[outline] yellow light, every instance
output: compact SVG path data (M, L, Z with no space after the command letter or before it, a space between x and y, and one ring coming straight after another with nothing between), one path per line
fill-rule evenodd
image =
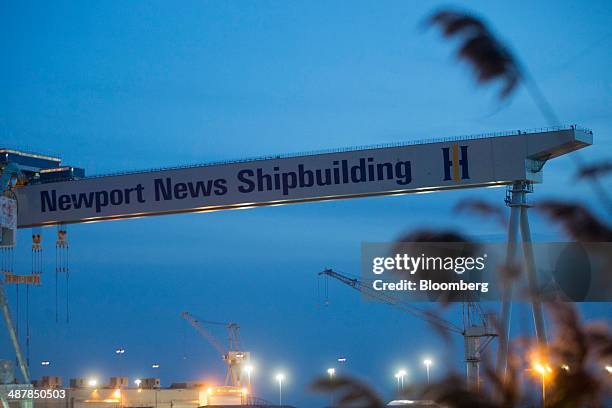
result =
M136 391L139 393L143 392L142 391L142 389L140 388Z
M566 364L562 364L564 365L561 365L561 369L562 369L569 372L570 371L570 367Z
M247 388L243 388L242 391L243 394L248 394L248 389Z
M212 388L208 388L207 391L208 394L212 394L213 393L213 389Z
M545 369L543 365L539 363L535 363L533 367L534 370L543 375L545 374Z
M539 362L537 362L533 364L533 369L540 374L544 376L548 373L552 373L552 371L551 367L547 364L543 364ZM569 368L570 367L566 368L569 369Z
M116 389L113 393L113 397L118 398L122 397L121 396L121 392L120 389Z
M91 387L95 387L97 384L97 380L94 378L88 380L88 385Z

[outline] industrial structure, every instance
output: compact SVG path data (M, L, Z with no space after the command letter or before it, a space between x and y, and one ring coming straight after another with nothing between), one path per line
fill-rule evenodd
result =
M467 386L471 389L477 390L480 386L479 367L481 360L481 354L490 343L497 335L493 315L484 313L478 302L465 301L462 305L462 326L457 325L423 308L418 307L408 302L402 302L398 298L381 291L377 291L373 288L372 283L342 274L326 267L319 275L335 279L370 298L390 305L413 317L416 317L440 329L463 336L464 342L464 356L466 364L466 372Z
M14 273L11 249L15 246L15 231L19 228L33 228L32 249L42 253L39 227L57 226L56 255L56 286L60 275L64 275L67 284L69 274L67 224L181 213L205 212L241 208L375 196L396 195L492 186L510 186L508 202L511 208L507 258L514 259L519 218L532 293L537 293L527 217L526 194L532 191L533 183L542 182L544 164L549 160L593 144L592 131L574 126L529 131L517 131L319 152L261 158L102 176L86 177L83 169L65 165L56 157L9 149L0 149L0 242L4 283L0 288L0 305L25 387L31 386L27 357L23 355L12 321L4 288L6 284L24 285L41 284L40 273L34 265L30 274ZM508 286L503 303L498 369L505 370L512 292ZM546 341L541 305L536 297L532 303L536 332L541 342ZM467 338L492 337L488 329L471 334L471 326L459 330ZM235 385L241 383L237 373L228 376ZM471 356L481 348L470 347Z
M87 378L71 378L68 387L63 386L62 377L52 376L44 376L40 380L36 380L30 385L0 384L0 391L9 396L8 389L35 392L46 397L37 398L9 397L4 407L37 408L182 408L215 407L219 408L238 405L249 406L253 408L268 408L274 405L269 402L261 399L250 397L247 389L229 389L225 387L198 381L175 383L166 388L161 387L159 378L145 378L135 380L135 386L129 387L127 377L111 377L107 384L98 383L97 379Z
M251 383L244 384L243 378L250 360L250 352L242 350L239 334L239 325L236 323L225 323L203 320L198 320L187 312L182 312L181 316L191 324L219 353L227 366L227 370L225 380L225 386L232 387L239 389L246 387L250 390ZM219 326L224 326L227 330L229 344L227 348L223 347L211 332L204 327L204 324Z

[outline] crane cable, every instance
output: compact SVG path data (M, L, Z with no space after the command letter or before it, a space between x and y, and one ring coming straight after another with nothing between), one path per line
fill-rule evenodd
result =
M69 302L68 293L69 273L68 254L69 245L66 225L58 225L57 231L56 250L55 288L55 310L56 324L59 320L59 274L65 274L66 288L66 323L69 323Z
M32 253L31 258L31 274L34 275L38 274L38 275L42 274L42 235L40 227L32 229L32 245L31 249ZM29 285L26 285L26 362L29 368L30 364L30 317L29 294Z

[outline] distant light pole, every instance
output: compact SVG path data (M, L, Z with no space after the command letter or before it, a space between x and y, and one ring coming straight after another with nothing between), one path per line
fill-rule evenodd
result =
M404 385L404 375L405 377L407 373L406 370L402 369L398 371L398 373L401 385L400 389L403 391Z
M553 372L552 371L552 370L548 364L544 364L537 362L532 366L534 370L541 375L542 389L542 407L546 407L546 388L545 384L546 380L546 375Z
M121 347L115 350L116 355L120 357L121 356L125 353L125 349ZM123 375L123 359L119 359L119 374L122 375Z
M400 376L399 372L394 375L397 381L397 388L399 394L400 391Z
M431 359L428 358L424 360L423 363L426 367L427 377L427 382L429 385L430 381L430 367L433 363Z
M330 381L334 379L333 378L335 374L335 368L328 368L327 371L327 373L329 376Z
M253 370L253 366L251 365L247 365L244 367L244 371L246 372L248 380L248 385L249 391L251 388L251 374Z
M282 404L282 383L285 378L284 374L282 373L278 373L276 376L276 381L278 382L279 388L279 406L283 405Z

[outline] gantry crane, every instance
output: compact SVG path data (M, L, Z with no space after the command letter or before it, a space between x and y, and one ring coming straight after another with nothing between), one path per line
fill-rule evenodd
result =
M250 359L250 353L241 350L241 346L239 336L239 325L236 323L224 323L197 319L186 311L181 313L181 316L191 324L221 355L223 360L227 364L227 369L225 381L225 386L242 387L242 373L246 365ZM223 347L219 341L212 334L212 333L203 326L205 324L219 326L223 326L227 329L229 344L228 348Z
M55 226L62 228L71 224L171 214L204 212L353 198L439 191L461 188L513 186L512 214L519 209L524 227L523 246L530 248L525 195L531 184L542 182L543 166L549 160L593 144L593 131L573 126L458 137L416 142L410 141L387 145L331 150L325 152L267 157L162 169L154 169L103 176L85 177L85 169L65 165L58 157L0 147L0 197L17 216L16 223L7 224L4 216L0 216L0 247L9 248L15 247L16 229ZM498 369L505 370L510 319L511 287L505 291L498 361ZM546 341L540 300L535 299L532 305L537 334L542 344ZM465 337L486 338L479 330L473 337L471 325L461 331ZM529 267L530 282L537 282L532 258ZM508 241L515 239L516 222L511 224ZM14 342L15 353L21 361L18 344ZM60 264L55 273L68 270ZM536 287L529 287L532 294L537 292ZM476 349L466 354L478 354ZM56 245L65 251L67 246Z
M465 356L467 384L470 389L478 389L480 383L479 374L479 365L481 358L481 354L484 350L497 335L490 315L485 314L477 302L465 302L462 306L462 312L463 328L425 309L420 308L406 302L401 302L396 298L384 292L375 290L371 283L344 275L326 267L319 275L336 279L348 286L373 299L381 301L394 307L406 313L425 321L442 330L462 335L464 339L464 352Z

